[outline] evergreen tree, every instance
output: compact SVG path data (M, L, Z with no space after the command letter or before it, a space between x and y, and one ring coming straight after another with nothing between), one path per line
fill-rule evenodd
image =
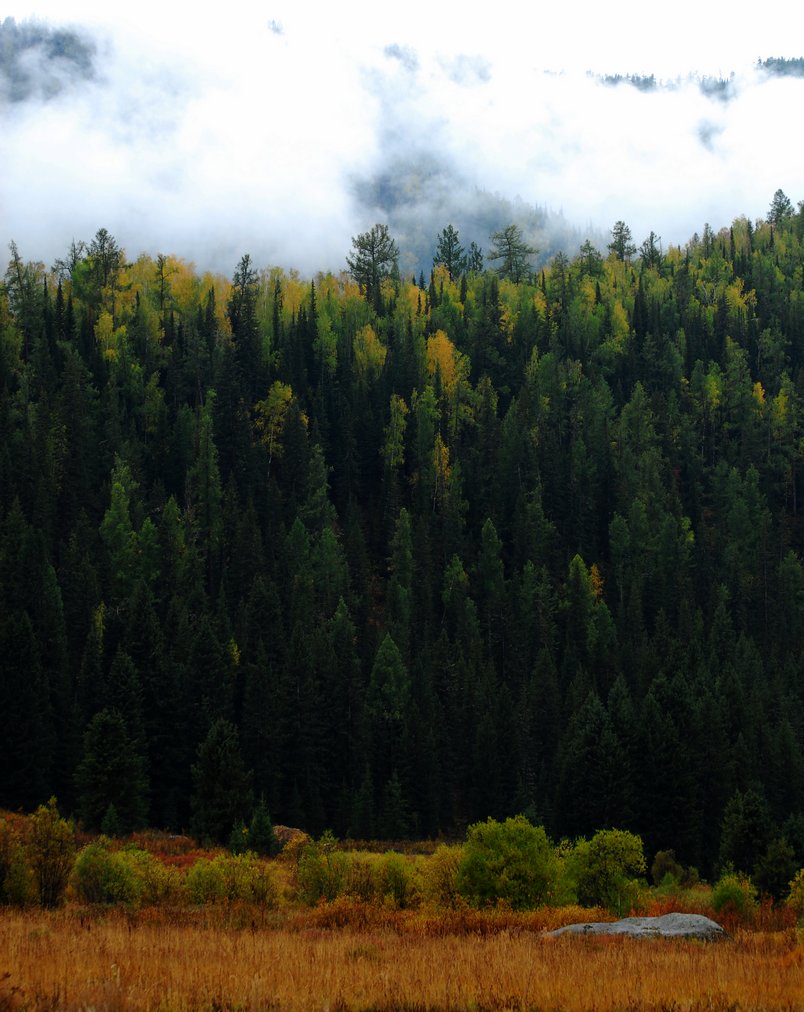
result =
M245 254L239 262L232 281L232 292L227 308L227 313L231 327L234 346L234 354L240 380L242 393L249 404L254 402L263 386L263 373L261 340L256 312L258 292L258 277L249 255Z
M362 233L352 239L353 252L346 257L347 267L365 295L368 302L380 313L382 306L382 282L386 278L398 275L398 265L399 251L396 243L390 235L387 224L376 224L368 232Z
M486 259L492 262L499 261L496 270L500 277L507 279L516 283L526 280L529 272L529 260L539 252L524 240L521 228L514 223L504 228L491 234L490 239L492 245Z
M744 792L738 791L734 794L727 804L721 827L720 860L722 867L732 866L736 871L751 875L755 866L765 854L773 836L773 826L765 798L755 790L750 788Z
M52 736L52 716L48 687L43 677L37 641L27 611L9 610L0 619L0 654L3 671L0 681L0 804L6 808L29 808L44 801L51 783L55 743Z
M768 213L767 219L770 224L777 227L784 224L792 218L794 213L794 209L792 203L782 189L777 189L774 194Z
M271 856L277 851L277 843L268 809L262 797L254 811L248 831L248 845L249 849L263 856Z
M465 272L467 265L467 260L464 249L460 243L458 231L451 224L446 226L438 236L435 255L433 259L434 266L441 264L447 269L450 279L453 280Z
M82 757L74 775L79 814L83 825L90 830L99 830L108 813L110 806L114 807L120 827L125 833L141 827L146 819L148 782L143 758L128 733L124 719L117 710L104 709L94 716L85 732Z
M228 839L232 829L237 822L244 820L252 806L251 772L246 770L241 756L237 728L230 722L220 717L210 727L205 739L199 744L196 763L192 766L193 792L191 801L192 813L191 830L198 839L221 843Z
M636 251L636 247L633 243L631 229L621 220L616 222L612 229L612 241L608 245L609 251L613 254L616 259L624 262L629 261Z

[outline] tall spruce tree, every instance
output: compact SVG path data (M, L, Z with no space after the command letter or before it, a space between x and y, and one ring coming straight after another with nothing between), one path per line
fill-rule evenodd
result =
M223 844L229 837L233 827L239 822L244 822L251 810L252 801L251 772L246 770L241 756L237 729L230 721L220 718L212 723L206 736L199 746L196 763L192 766L193 792L191 802L192 813L191 830L198 839Z

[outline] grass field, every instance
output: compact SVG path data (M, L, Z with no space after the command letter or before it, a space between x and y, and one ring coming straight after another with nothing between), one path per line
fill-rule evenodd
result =
M757 898L748 881L728 876L713 887L680 870L654 887L621 874L605 880L618 886L606 906L577 906L580 859L598 841L628 843L627 835L612 830L558 851L545 838L542 850L532 855L525 845L540 832L520 819L487 826L498 834L506 829L526 837L505 858L500 890L485 899L458 890L467 846L406 845L404 854L366 845L343 847L326 834L314 844L296 830L277 859L199 849L194 840L148 831L124 841L81 837L73 850L73 830L50 805L31 818L0 820L0 1010L213 1010L256 1009L457 1010L513 1009L568 1010L804 1010L804 928L797 926L802 897L782 903ZM653 916L677 910L714 916L732 936L722 943L591 937L546 938L546 931L576 921L615 919L625 897L631 911ZM544 867L550 870L551 896L521 904L522 892ZM58 870L60 892L43 894L42 886ZM32 833L33 820L49 828L47 836ZM513 881L520 892L502 892Z
M529 915L424 916L415 912L366 910L362 919L352 910L344 925L327 907L307 912L269 911L258 913L244 906L224 910L148 909L99 913L76 907L54 912L5 910L0 913L0 1009L356 1009L466 1009L669 1010L804 1009L804 938L794 929L778 932L738 932L733 941L719 944L615 939L542 938Z

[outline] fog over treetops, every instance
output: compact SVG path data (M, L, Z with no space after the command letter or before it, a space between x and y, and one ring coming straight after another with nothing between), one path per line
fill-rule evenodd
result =
M735 51L735 64L690 70L683 56L664 63L653 52L610 49L612 64L579 43L577 62L570 66L565 48L509 39L509 58L491 34L484 50L479 36L456 32L454 39L389 22L364 37L315 18L305 21L291 11L286 18L252 14L251 19L184 29L168 15L162 33L140 31L133 21L64 23L7 17L0 27L0 228L4 242L14 238L24 256L50 263L76 239L89 238L101 225L115 234L130 253L166 249L227 274L246 249L257 263L314 270L342 268L352 236L379 221L388 223L400 246L402 271L428 269L437 233L449 222L486 250L490 232L515 220L544 259L562 247L573 253L587 236L602 246L615 219L627 221L638 243L652 230L667 244L684 242L707 221L717 229L739 215L762 216L776 188L802 197L801 143L789 119L804 93L800 61L757 51L750 61Z

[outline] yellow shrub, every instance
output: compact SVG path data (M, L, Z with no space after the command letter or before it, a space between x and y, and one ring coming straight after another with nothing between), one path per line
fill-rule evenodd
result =
M422 889L424 900L438 907L454 908L460 904L460 896L457 885L458 870L463 854L463 847L459 845L450 846L441 844L432 855L423 862L422 873Z

